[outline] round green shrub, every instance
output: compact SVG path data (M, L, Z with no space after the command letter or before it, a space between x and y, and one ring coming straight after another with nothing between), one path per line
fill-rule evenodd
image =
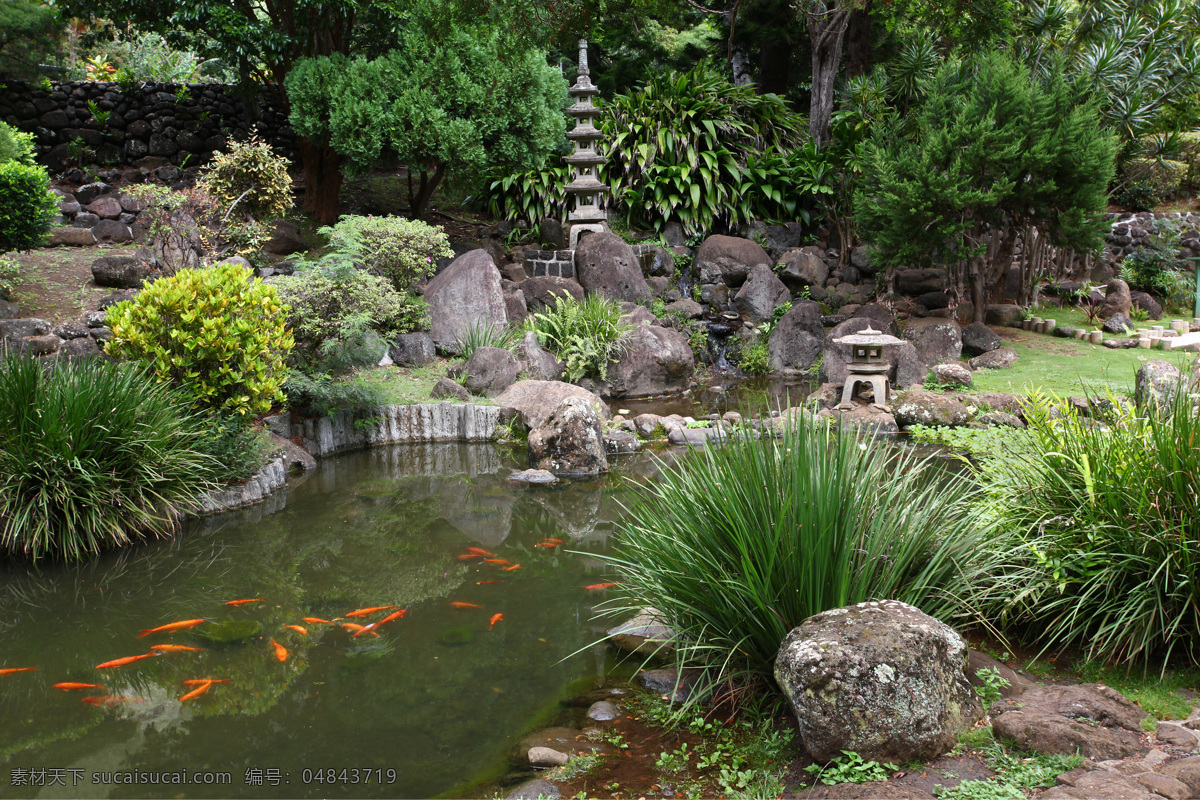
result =
M420 221L398 217L344 216L334 226L322 228L319 232L328 237L331 248L370 272L388 278L397 290L405 290L434 273L437 259L453 255L444 230Z
M134 365L118 365L99 359L58 362L51 368L26 356L0 360L0 552L38 560L45 557L73 560L127 544L145 536L165 536L176 528L175 508L192 508L197 497L212 486L213 459L202 451L206 434L203 419L189 408L189 398Z
M246 269L236 264L221 264L213 268L181 270L174 275L156 280L131 300L116 304L108 310L107 323L114 333L106 348L111 356L148 360L159 378L187 389L201 405L242 415L263 415L284 398L282 387L288 376L284 361L295 343L286 325L287 308L281 303L274 287L253 278Z
M263 222L281 218L292 208L291 185L287 159L275 154L269 145L254 136L244 142L231 142L229 153L215 153L211 164L204 172L198 185L201 190L217 199L225 211L232 206L235 213L248 216Z
M44 168L13 161L0 163L0 253L15 250L27 250L42 244L46 235L58 214L58 202L56 197L49 193L49 177Z
M35 166L34 154L35 150L33 134L20 131L4 122L0 122L0 163L14 161L30 166Z

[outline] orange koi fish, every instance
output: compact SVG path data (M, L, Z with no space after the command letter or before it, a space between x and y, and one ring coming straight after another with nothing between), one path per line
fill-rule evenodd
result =
M457 556L457 560L464 561L469 560L480 559L484 557L482 554L468 553Z
M502 568L502 571L513 571L519 569L522 565L519 563L514 565Z
M281 626L286 629L292 630L302 635L308 636L308 631L304 627L297 625L292 624L291 624Z
M228 606L238 606L250 603L262 602L265 598L249 598L247 599L242 599L224 602L224 604Z
M461 609L479 609L483 607L476 604L458 601L454 601L450 603L452 608Z
M285 662L287 659L289 654L287 649L272 639L269 643L274 647L275 657L281 662Z
M477 581L475 585L486 585L503 583L503 580L489 580L485 581Z
M311 624L324 624L331 625L336 624L331 621L313 617L302 617L302 621Z
M557 538L544 538L542 541L546 543L551 543L556 545L560 545L564 543L564 540Z
M488 559L484 559L484 563L488 563L500 565L508 565L512 563L504 559L498 558L490 558Z
M156 633L169 633L184 629L189 629L198 626L206 621L203 619L193 619L178 622L174 622L154 628L141 631L138 636L141 638Z
M207 678L203 679L190 679L182 681L184 685L195 686L207 683L226 683L230 682L230 679L216 679Z
M554 543L546 542L540 542L535 545L535 547L556 548L558 545Z
M379 611L388 610L396 608L393 604L388 606L372 607L360 609L350 612L345 615L347 618L354 617L363 617Z
M493 629L496 623L503 620L503 613L497 613L491 617L489 628L489 630Z
M200 696L207 692L212 686L214 682L212 681L204 681L194 690L180 697L180 702L182 703Z
M620 585L616 583L600 583L583 587L588 591L596 591L608 589Z
M53 688L68 691L88 689L102 689L106 686L97 684L70 682L64 682L53 685Z
M355 634L363 630L365 626L354 623L343 623L342 627L348 631ZM372 631L372 635L377 636L379 634Z
M203 652L204 648L193 647L181 645L164 644L152 645L150 650L165 653L199 652Z
M467 552L472 553L478 554L489 557L493 557L495 555L481 548L471 547L466 548Z
M96 666L96 669L112 668L127 665L145 659L161 655L157 652L150 652L145 654L121 658L106 662Z
M27 667L25 668L10 668L0 669L0 675L5 675L23 672L34 671L38 668L36 667Z
M355 639L361 634L370 632L373 633L375 629L390 621L403 618L407 612L405 608L391 614L379 621L366 626L353 634Z

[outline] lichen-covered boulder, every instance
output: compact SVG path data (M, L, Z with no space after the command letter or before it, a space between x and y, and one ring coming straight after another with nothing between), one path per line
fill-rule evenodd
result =
M1135 399L1139 407L1166 410L1173 402L1181 380L1182 374L1178 367L1166 360L1157 359L1142 364L1138 369L1135 376Z
M535 276L521 282L520 288L525 297L527 311L531 314L541 312L554 305L565 296L569 296L580 302L584 299L584 289L578 282L572 279L555 276Z
M562 373L563 365L558 359L541 347L536 334L532 331L526 331L521 343L516 347L516 355L520 365L521 372L533 379L552 381L557 380Z
M531 467L548 471L557 476L586 476L597 475L608 471L608 462L604 444L602 424L595 408L585 400L577 397L566 397L550 415L544 424L529 433L528 440Z
M937 364L931 368L931 372L939 384L946 385L956 385L970 387L973 381L973 375L970 369L960 362Z
M435 360L436 356L434 344L428 333L424 332L415 332L397 335L389 346L388 355L397 367L417 367L424 366Z
M1002 347L970 359L969 364L972 370L991 369L1001 369L1010 367L1019 359L1016 351L1010 347Z
M898 423L905 428L913 425L934 426L960 426L966 424L970 417L970 413L964 404L953 397L923 390L912 390L904 394L895 405L894 412Z
M963 328L961 335L962 347L962 352L968 356L977 356L998 349L1002 346L1002 340L995 332L982 323L972 323Z
M775 308L787 302L791 298L787 287L765 263L752 267L745 282L734 297L734 304L745 319L755 323L762 323L772 319Z
M909 320L903 332L903 339L912 342L916 349L919 360L927 366L931 366L959 360L963 347L961 330L957 322L950 319L926 318Z
M1005 699L996 703L991 710L995 734L1014 741L1024 748L1050 754L1072 754L1077 752L1094 759L1122 759L1133 755L1141 749L1141 722L1147 714L1112 688L1099 684L1083 684L1075 686L1040 686L1026 690L1014 699Z
M819 305L812 301L797 301L773 328L768 339L769 367L774 372L790 369L806 371L821 357L825 335Z
M1101 317L1106 319L1118 313L1129 316L1132 308L1132 300L1130 288L1126 282L1119 278L1114 278L1106 285L1105 296L1099 312Z
M579 397L595 408L602 419L610 418L611 414L607 406L599 396L579 386L559 381L535 380L523 380L515 383L503 391L495 400L499 406L516 409L522 422L532 431L544 424L554 410L568 397Z
M581 239L574 253L576 275L579 283L588 294L598 293L613 299L633 302L650 301L653 294L642 273L640 260L634 254L631 247L616 235L604 232L590 234Z
M520 363L515 355L507 350L493 347L481 347L476 349L461 369L462 384L473 394L492 397L499 394L515 382L521 368Z
M639 324L626 339L624 351L617 360L608 362L606 380L599 389L603 395L618 397L635 397L681 391L687 388L695 370L695 359L686 336L682 332L647 324Z
M507 312L501 285L501 276L490 254L486 250L476 249L461 255L429 282L425 289L424 298L428 305L431 324L430 336L437 347L450 352L458 353L458 340L474 326L489 325L499 329L507 323Z
M775 677L795 714L804 747L817 762L826 762L850 750L867 760L899 763L911 760L930 761L955 746L958 736L982 717L982 706L964 674L969 649L961 636L950 627L907 604L889 599L830 610L809 618L787 635L777 655Z
M784 284L793 291L800 291L806 287L818 286L823 287L829 275L829 270L820 248L809 246L789 250L783 254L779 261L781 268L780 276Z

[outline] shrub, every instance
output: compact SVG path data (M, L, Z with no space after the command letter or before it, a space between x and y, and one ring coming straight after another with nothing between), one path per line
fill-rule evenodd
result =
M1177 270L1181 226L1176 221L1159 218L1155 232L1149 239L1148 245L1137 249L1122 260L1119 276L1132 287L1154 293L1165 299L1169 305L1184 306L1193 288L1193 279Z
M333 226L320 229L320 233L328 237L330 246L340 257L349 259L362 268L374 274L388 278L397 290L407 290L434 273L436 260L453 254L443 229L418 221L396 217L344 216Z
M46 235L58 214L58 199L49 192L49 177L44 168L13 161L0 163L0 253L15 250L27 250L42 244Z
M574 382L586 377L606 379L608 362L623 353L624 341L634 328L623 318L624 314L618 302L597 294L588 295L582 302L564 293L553 306L544 311L534 313L527 319L525 329L535 333L541 346L547 349L564 363L564 380Z
M1187 392L1178 392L1173 403L1161 413L1116 403L1101 425L1044 398L1034 398L1025 411L1031 451L1020 459L1002 457L988 460L978 468L987 479L986 513L1018 538L991 587L993 609L1006 624L1048 647L1078 647L1097 660L1164 663L1173 652L1200 662L1200 454L1194 443L1200 438L1200 415Z
M199 444L199 449L213 459L214 479L223 484L239 483L249 478L265 464L272 451L269 439L262 429L250 424L244 417L223 413L216 413L204 417L204 436Z
M326 263L298 271L293 275L272 279L282 298L290 307L289 323L297 341L297 356L300 364L311 363L320 356L320 348L328 342L345 342L353 338L356 327L366 327L386 337L419 329L427 324L426 306L423 299L395 290L386 279L345 264Z
M201 190L215 198L227 213L231 210L259 221L268 222L286 215L292 206L291 189L292 185L287 160L275 154L267 143L253 137L244 142L231 142L229 153L214 153L212 162L204 172L198 185Z
M0 163L13 161L30 166L35 166L34 156L35 152L34 138L32 134L20 131L4 122L0 122Z
M759 376L769 374L770 370L769 363L769 352L766 342L757 341L745 347L741 351L739 366L747 374Z
M0 361L0 547L8 553L33 558L77 559L148 536L164 536L176 528L174 508L189 508L200 493L212 486L212 458L203 453L204 422L188 408L188 398L134 365L115 365L102 360L59 361L50 369L30 358L16 357Z
M0 255L0 299L8 300L11 296L12 291L15 287L20 270L19 265L15 259L7 256Z
M1187 165L1179 162L1153 158L1134 158L1122 164L1122 177L1131 184L1140 184L1149 188L1160 201L1174 196L1179 190L1187 174Z
M114 334L106 349L113 356L148 360L158 377L188 390L199 404L244 416L268 413L273 403L283 400L282 386L287 377L283 362L295 343L286 326L287 308L281 304L275 288L253 278L243 266L226 264L207 269L185 269L149 284L135 298L111 306L106 319Z
M778 645L792 628L821 611L871 599L901 599L944 621L967 618L972 612L971 582L975 575L977 554L990 531L971 520L969 499L975 487L969 479L941 485L931 461L906 452L891 457L871 440L836 434L825 422L797 409L789 411L779 439L746 431L732 435L729 442L664 466L662 477L635 500L619 531L614 555L605 557L619 572L628 604L608 609L615 614L653 606L677 632L675 653L681 664L701 668L708 682L743 675L770 682Z
M285 388L290 409L313 411L325 416L344 411L359 412L384 404L386 398L382 389L356 375L338 378L322 372L307 373L297 370L292 370Z

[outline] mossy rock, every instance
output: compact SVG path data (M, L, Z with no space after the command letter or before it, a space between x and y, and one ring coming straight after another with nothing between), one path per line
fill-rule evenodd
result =
M448 629L441 634L440 639L441 643L448 646L457 646L467 644L474 641L476 634L472 629L466 626L457 626Z
M214 645L229 645L242 643L260 634L263 629L262 623L256 620L242 619L240 620L227 620L212 622L199 627L194 630L196 636Z

